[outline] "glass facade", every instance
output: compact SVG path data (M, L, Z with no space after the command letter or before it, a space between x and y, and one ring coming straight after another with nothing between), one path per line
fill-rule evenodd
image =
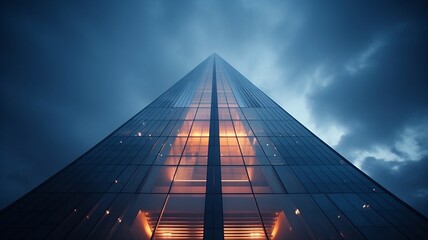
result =
M394 196L351 164L309 131L219 56L214 53L143 110L82 156L19 200L0 212L0 239L266 239L428 239L428 220Z

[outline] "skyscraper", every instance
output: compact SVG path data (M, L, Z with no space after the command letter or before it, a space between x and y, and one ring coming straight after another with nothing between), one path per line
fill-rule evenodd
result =
M428 222L426 218L394 196L351 164L304 127L219 56L214 53L139 113L75 161L0 213L0 239L83 239L265 239L423 239L428 237Z

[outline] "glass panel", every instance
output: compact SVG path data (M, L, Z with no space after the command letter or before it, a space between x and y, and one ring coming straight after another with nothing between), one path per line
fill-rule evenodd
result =
M142 187L141 192L146 193L168 193L176 168L177 167L167 166L152 166L147 174Z
M218 108L218 112L219 120L230 120L231 118L229 111L229 109L227 108Z
M222 192L225 193L251 193L251 190L247 174L245 167L241 166L222 166L221 168L222 188Z
M313 197L325 214L335 226L338 230L341 236L346 239L356 238L360 239L364 238L360 233L351 223L343 213L330 201L326 195L322 194L314 194Z
M193 120L197 110L197 108L188 108L188 110L183 111L182 116L181 114L180 119L187 120Z
M242 108L242 110L247 120L258 120L260 118L255 110L256 109L250 108Z
M250 126L251 126L253 133L257 136L267 136L266 130L264 125L262 121L248 121Z
M220 131L219 133L221 137L231 137L235 136L235 133L234 128L232 122L233 121L219 121L219 125Z
M305 193L306 191L304 187L291 169L290 167L284 166L274 166L275 169L278 174L278 175L286 189L288 193Z
M210 118L210 116L211 108L198 108L198 110L196 114L195 120L209 120Z
M119 216L121 218L121 222L118 226L118 228L112 230L112 239L150 239L160 215L162 207L165 201L166 195L162 194L139 194L133 196L127 209L124 213ZM110 216L111 211L109 211Z
M80 203L78 207L74 208L72 218L78 218L74 220L80 220L74 228L72 232L67 235L71 239L82 239L86 237L95 227L99 221L102 221L105 214L106 209L113 209L109 207L114 200L117 195L110 194L106 194L100 198L101 194L91 194L81 203ZM116 212L114 213L117 215L120 213Z
M180 166L177 170L172 186L171 193L205 193L206 180L207 170L206 166L196 166L198 167L188 166L184 167Z
M131 178L128 183L122 191L125 192L131 192L133 193L137 191L138 187L141 183L141 182L144 177L146 173L149 168L149 166L139 166L136 170Z
M95 205L95 208L100 207L97 211L99 219L93 219L96 217L90 213L88 213L85 218L89 222L95 220L95 221L91 227L90 224L85 224L85 227L90 229L90 234L79 238L74 239L80 239L84 238L91 239L106 239L111 230L117 228L121 223L123 218L123 214L134 195L128 194L122 194L117 196L117 197L112 205L105 209L100 206Z
M238 137L243 136L243 137L250 136L254 136L254 135L251 129L246 121L233 121L234 126L235 128L236 134Z
M244 159L246 165L268 165L269 163L269 162L265 156L257 156L255 157L245 156Z
M245 120L244 116L242 112L239 108L230 108L230 112L232 119L237 120Z
M259 194L255 196L260 209L268 236L272 239L340 239L341 237L309 195L304 194L272 195L263 195Z
M204 218L205 200L205 195L190 195L170 194L167 200L165 208L155 232L154 239L203 239Z
M178 136L187 137L189 134L191 127L193 123L192 121L184 121L182 122L178 121L177 124L171 132L172 136Z
M243 162L242 157L236 157L222 156L221 159L221 165L243 165Z
M221 137L220 140L220 155L223 156L241 156L241 152L237 141L235 137L229 138Z
M209 136L209 132L210 122L208 121L195 121L193 124L190 134L191 137L207 137Z
M245 194L241 195L223 194L223 210L224 232L224 239L266 239L266 237L258 210L258 209L255 203L253 195Z
M207 156L201 157L184 156L181 158L180 165L207 165Z
M183 156L207 156L208 154L208 146L209 138L205 137L189 137L187 144L183 153Z
M168 155L171 156L181 156L183 150L186 143L187 139L186 137L169 137L167 141L163 144L163 147L159 154L160 157Z
M162 155L164 156L158 156L153 164L156 165L178 165L180 158L179 156L168 156Z
M254 193L284 193L285 191L280 181L279 180L277 175L272 168L273 167L267 166L263 166L259 167L247 167L248 174Z
M270 157L275 157L279 155L277 148L270 139L271 138L265 137L259 137L258 139L260 144L262 147L266 155Z
M239 137L238 140L242 153L243 156L264 156L264 154L256 138L254 137L250 137L242 138L244 137Z

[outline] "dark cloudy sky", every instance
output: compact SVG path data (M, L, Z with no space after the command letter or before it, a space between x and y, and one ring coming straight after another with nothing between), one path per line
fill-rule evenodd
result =
M37 1L0 3L0 78L1 82L0 209L12 202L78 157L139 111L213 52L220 55L316 134L368 174L424 214L428 215L428 13L426 5L410 1L212 1L102 1Z

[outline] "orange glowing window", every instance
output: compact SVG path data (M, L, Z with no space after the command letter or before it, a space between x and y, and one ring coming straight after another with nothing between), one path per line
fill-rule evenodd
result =
M220 137L230 137L235 136L235 131L233 126L232 121L219 121L220 135Z
M249 194L223 194L223 211L224 233L224 239L266 239L266 236L257 207L254 200L253 196Z
M115 239L119 239L123 238L123 234L129 231L129 235L125 235L129 238L134 239L149 239L151 238L158 219L159 219L163 204L167 196L163 194L136 194L132 205L128 206L127 211L124 215L123 224L120 225L115 233L112 238ZM129 217L126 216L135 216L135 220ZM140 208L144 205L144 209Z
M207 137L209 136L209 132L210 122L208 121L194 121L190 134L191 137Z
M139 210L135 220L132 227L132 231L130 232L135 232L136 234L135 235L142 239L150 239L152 235L154 229L155 223L151 222L150 219L149 214L150 213Z
M183 153L183 156L207 156L208 154L208 146L209 138L207 137L189 137L189 138Z
M221 165L243 165L243 162L242 157L236 157L226 156L222 156L221 159Z
M186 137L188 136L193 122L191 121L177 121L176 125L174 127L171 132L171 136L179 136Z
M210 118L211 108L205 108L199 107L195 117L195 120L209 120Z
M247 174L245 167L241 166L222 166L221 168L222 188L222 192L225 193L251 193L251 190Z
M218 112L219 120L230 120L231 118L229 111L229 109L227 108L218 108Z
M254 136L253 132L252 131L247 122L243 121L234 121L233 123L235 128L236 134L238 137L241 136Z
M203 237L204 220L205 200L205 195L201 194L170 194L168 197L163 214L160 218L158 225L156 229L154 239L202 239Z
M184 156L181 158L180 165L207 165L207 156L195 156L197 157L191 156Z
M172 186L171 193L205 193L206 187L206 182L207 166L180 166L177 170Z
M241 152L237 141L235 137L221 137L220 140L220 156L241 156Z

